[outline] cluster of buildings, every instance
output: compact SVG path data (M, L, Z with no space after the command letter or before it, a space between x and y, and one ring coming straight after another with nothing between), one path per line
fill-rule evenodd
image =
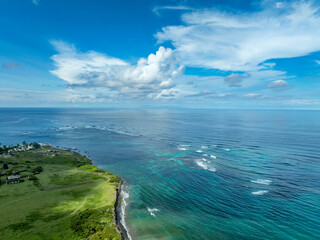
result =
M35 148L33 144L26 144L24 145L18 145L15 147L9 150L8 151L9 155L10 154L17 152L22 152L30 150L33 150Z
M8 153L0 154L0 158L8 158L12 156L9 156L17 152L22 152L32 150L36 148L42 147L47 145L49 144L41 144L33 143L29 144L25 143L22 145L18 145L14 147L12 147L6 152ZM22 176L17 174L19 174L19 172L13 171L12 174L14 175L11 175L6 178L6 182L7 184L20 183L22 180ZM7 162L2 164L2 169L5 170L9 169ZM51 154L51 150L47 150L47 155ZM6 174L0 172L0 176L5 176ZM60 153L53 153L55 154L59 154L60 156Z

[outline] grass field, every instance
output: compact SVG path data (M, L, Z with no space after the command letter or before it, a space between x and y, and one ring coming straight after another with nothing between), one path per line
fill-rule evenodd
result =
M17 153L9 158L0 158L0 162L8 162L9 169L0 171L6 175L1 177L0 192L0 239L106 239L121 239L120 235L116 230L116 226L113 220L114 216L113 206L116 199L116 189L119 183L119 179L110 173L99 169L92 165L88 159L76 153L46 146L38 149ZM18 171L24 182L13 184L4 184L7 175L11 175L13 171ZM42 171L34 176L35 169L42 166Z

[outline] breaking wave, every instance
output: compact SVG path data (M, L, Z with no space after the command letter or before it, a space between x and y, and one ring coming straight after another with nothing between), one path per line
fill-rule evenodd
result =
M201 160L197 160L195 161L198 166L204 169L212 172L216 172L216 168L209 166L204 162Z
M186 151L187 149L185 146L187 145L180 145L179 147L178 145L178 150L181 151Z
M127 205L128 205L127 200L129 197L130 196L128 192L125 192L122 188L121 190L122 202L121 207L121 211L120 215L121 217L120 222L123 227L125 230L127 234L129 240L133 240L132 239L131 235L130 235L126 225L125 214L126 216L125 212Z
M66 126L60 127L55 131L64 131L73 130L90 129L94 129L103 131L107 131L123 135L132 136L133 136L137 137L142 135L135 134L129 131L125 130L120 130L116 129L108 128L104 126L90 125L86 125L84 126L75 126L77 127L71 126Z
M150 215L155 217L155 215L156 217L155 212L157 212L160 210L156 208L150 209L152 208L147 208L149 213L150 213Z
M252 194L257 195L262 195L269 192L268 190L260 190L258 191L252 192Z
M263 179L257 179L255 180L249 180L253 183L261 184L265 185L269 185L272 181L271 180Z

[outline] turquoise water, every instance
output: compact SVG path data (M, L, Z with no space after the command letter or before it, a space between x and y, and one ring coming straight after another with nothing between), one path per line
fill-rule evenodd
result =
M113 172L125 180L123 196L127 205L125 209L125 223L132 239L306 239L320 239L320 111L220 110L178 110L172 109L140 110L34 109L0 109L0 142L4 144L15 144L24 140L50 143L56 146L75 147L82 153L88 151L95 164Z

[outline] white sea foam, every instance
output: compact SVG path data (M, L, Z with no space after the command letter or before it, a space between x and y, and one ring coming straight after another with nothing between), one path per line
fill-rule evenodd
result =
M208 166L206 163L200 160L197 160L195 161L198 166L206 170L213 171L211 172L216 172L216 169L213 167Z
M32 133L30 132L24 132L20 135L30 135Z
M204 152L201 150L196 150L196 152L200 153Z
M269 192L268 190L260 190L258 191L252 192L252 194L257 195L262 195Z
M126 210L125 212L127 205L128 205L127 200L129 197L130 196L128 192L125 192L122 188L121 191L122 200L121 209L121 215L120 222L123 227L125 230L127 234L129 240L133 240L132 239L131 235L130 235L126 225L125 217L126 213L125 215Z
M213 155L210 155L210 157L216 159L217 157Z
M201 156L207 157L208 155L209 154L204 154Z
M188 149L184 147L182 147L182 145L178 147L178 150L182 151L186 151Z
M272 181L271 180L263 179L258 179L254 180L251 180L251 182L259 184L269 185Z
M201 146L201 149L207 149L209 147L205 146Z
M202 158L203 161L211 163L210 162L210 161L205 158Z
M156 216L154 212L158 212L160 210L156 208L151 208L153 209L149 208L148 207L148 212L149 210L150 215L155 217Z
M64 127L60 127L59 126L58 131L64 131L73 129L75 128L70 126L66 126Z
M105 130L119 134L124 135L137 137L140 136L140 135L132 133L128 131L125 131L113 129L108 128L106 129Z
M226 151L230 151L230 149L228 148L223 149Z

